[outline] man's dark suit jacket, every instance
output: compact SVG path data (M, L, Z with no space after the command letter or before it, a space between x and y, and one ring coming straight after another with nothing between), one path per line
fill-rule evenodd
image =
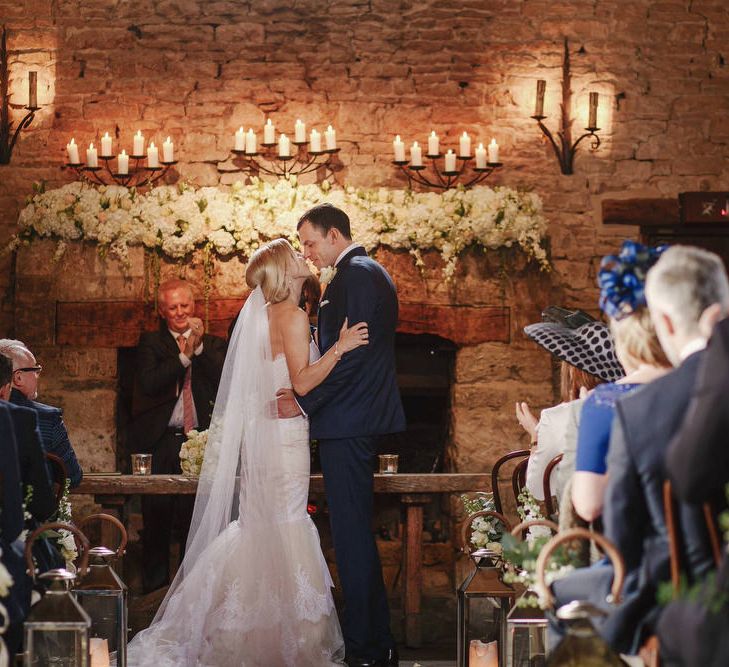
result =
M23 500L18 453L13 423L9 409L0 400L0 468L2 496L2 505L0 509L0 537L7 542L13 542L22 532L24 522L22 504Z
M620 550L625 560L627 576L623 603L610 623L616 635L613 639L613 645L628 651L637 649L642 640L641 629L647 623L650 632L660 610L655 599L658 583L670 580L668 542L663 503L663 483L666 478L664 462L669 443L680 427L694 386L702 351L688 357L677 369L618 401L608 455L608 485L605 498L604 533ZM681 560L690 579L700 579L713 568L711 548L700 506L678 503L677 514L682 540L683 553Z
M132 422L129 428L129 450L154 452L155 446L165 433L184 381L186 369L180 361L178 344L166 327L159 331L142 334L137 351L136 374L132 410ZM207 334L203 336L203 353L192 356L192 390L198 421L198 429L208 429L226 352L226 344L223 339Z
M319 306L318 325L318 343L322 354L336 343L345 317L349 326L365 321L369 326L369 343L345 354L324 382L305 395L297 397L299 404L310 418L311 437L317 439L336 439L372 436L403 431L406 427L404 413L396 380L394 343L398 316L398 302L395 286L384 268L367 256L364 248L356 247L339 261L334 278L327 286Z
M82 471L70 442L63 418L63 411L59 408L28 399L18 389L12 389L10 401L16 405L32 409L37 413L39 430L45 451L57 455L63 460L71 487L74 488L79 485L82 479Z

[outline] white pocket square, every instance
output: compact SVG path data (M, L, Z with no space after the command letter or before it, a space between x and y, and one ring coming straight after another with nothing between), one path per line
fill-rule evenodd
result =
M329 300L323 300L325 301L321 301L319 305L319 308L323 308L326 305L330 303Z

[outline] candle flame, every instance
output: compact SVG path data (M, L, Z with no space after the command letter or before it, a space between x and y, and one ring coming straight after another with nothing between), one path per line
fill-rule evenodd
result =
M172 143L171 140L170 136L168 136L166 140L166 143Z
M431 135L429 136L433 137L437 137L436 133L433 129L433 131L431 131Z
M267 122L266 124L270 126L271 124L272 126L272 122L270 118L268 120L267 118Z
M94 149L94 145L92 141L89 146L89 150L93 150Z
M136 137L141 137L142 135L141 130L138 130L137 133Z
M413 147L415 148L419 147L418 142L416 141L413 142Z
M153 141L151 141L149 145L148 150L156 147Z
M126 156L125 148L124 150L123 148L121 155L122 156Z

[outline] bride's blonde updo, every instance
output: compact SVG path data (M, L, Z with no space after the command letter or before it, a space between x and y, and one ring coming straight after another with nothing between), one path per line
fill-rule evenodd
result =
M246 283L251 289L260 286L267 302L274 304L286 300L290 294L290 288L287 284L287 273L292 261L296 259L295 252L290 243L285 239L281 238L272 241L259 248L251 257L246 270Z

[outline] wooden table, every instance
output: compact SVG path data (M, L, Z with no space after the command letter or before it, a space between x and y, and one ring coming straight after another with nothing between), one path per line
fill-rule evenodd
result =
M397 494L405 507L404 572L404 601L406 646L419 647L422 642L420 618L422 575L422 549L423 507L432 501L432 494L474 491L486 491L490 489L490 473L436 473L432 474L374 474L374 493ZM191 495L196 493L198 479L177 475L157 475L143 476L123 475L107 476L89 474L85 475L81 484L72 493L94 495L96 502L127 525L128 515L128 501L132 495L165 494ZM310 488L311 493L324 493L324 486L322 474L311 475ZM106 523L102 523L102 530L114 530ZM114 536L102 534L104 540Z

